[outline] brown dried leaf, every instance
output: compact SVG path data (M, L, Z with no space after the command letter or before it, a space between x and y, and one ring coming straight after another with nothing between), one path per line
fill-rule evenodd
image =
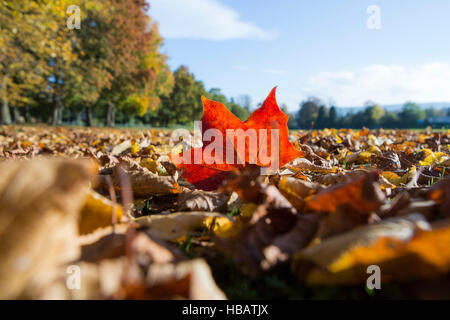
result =
M229 197L226 193L212 191L192 190L184 188L182 192L178 195L178 211L196 211L223 212L226 208L227 202Z
M248 223L242 227L239 234L231 238L217 238L216 242L220 249L231 256L236 265L240 267L243 272L253 277L262 271L267 271L288 260L293 252L307 245L314 234L316 226L316 222L315 217L306 217L299 218L298 214L286 198L283 197L276 187L267 185L264 189L263 203L259 205Z
M413 246L419 245L419 243L412 245L417 239L422 238L420 230L430 230L430 226L426 221L424 217L418 214L414 214L403 218L391 218L376 224L359 228L344 234L329 238L318 244L298 252L294 257L292 267L293 273L301 280L309 284L349 284L364 283L368 276L366 270L367 266L375 264L380 266L382 271L382 282L395 278L403 278L402 273L408 276L419 273L415 264L407 263L391 262L408 254L414 254ZM449 243L450 229L447 228L441 239L443 247ZM419 248L421 255L426 253L423 248ZM450 268L450 255L446 259ZM434 240L434 235L425 241ZM434 255L434 249L428 253ZM435 248L439 248L439 244L435 244ZM442 251L449 251L442 247ZM434 243L429 241L428 246ZM410 268L411 264L415 268Z
M126 158L120 160L120 164L115 166L111 173L111 179L114 186L119 191L121 187L120 173L117 171L121 170L126 174L127 174L130 180L133 193L136 197L144 197L154 195L159 195L172 194L181 192L181 188L173 177L169 176L160 176L139 165L133 160ZM108 187L105 177L101 175L100 178L100 186L106 191Z
M78 248L76 242L78 214L85 201L89 179L93 172L94 166L92 162L86 161L52 160L38 160L34 161L5 162L0 164L0 298L16 298L22 295L32 279L38 277L41 271L48 272L56 266L78 257Z

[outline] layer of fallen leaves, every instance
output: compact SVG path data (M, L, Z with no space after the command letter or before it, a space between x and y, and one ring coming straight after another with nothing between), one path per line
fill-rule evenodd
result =
M170 161L168 154L178 142L171 139L171 131L102 129L35 126L2 126L0 130L0 298L127 299L204 299L287 297L313 298L328 297L339 298L339 290L330 295L322 293L343 285L363 289L356 297L368 297L364 290L369 265L380 265L382 288L396 287L391 292L382 290L385 297L408 298L448 297L450 260L450 134L444 131L327 130L289 133L289 139L302 156L287 163L272 176L261 176L259 167L250 165L229 171L216 191L202 191L181 178L183 174ZM71 274L80 274L79 284ZM71 286L79 286L80 290L71 290Z

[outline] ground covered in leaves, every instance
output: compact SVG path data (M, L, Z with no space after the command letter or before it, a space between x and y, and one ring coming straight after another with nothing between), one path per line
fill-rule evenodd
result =
M274 175L260 176L260 168L251 165L229 172L217 191L203 191L190 185L169 159L168 154L178 142L171 139L171 131L155 130L127 130L34 126L1 126L0 131L0 298L127 299L187 298L192 299L256 298L322 299L333 298L449 298L450 242L450 132L415 131L327 130L289 133L289 140L305 155L286 164ZM376 264L381 270L381 290L366 289L367 268Z

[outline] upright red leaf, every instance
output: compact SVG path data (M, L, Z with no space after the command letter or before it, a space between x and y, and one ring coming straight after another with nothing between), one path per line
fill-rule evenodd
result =
M218 188L223 180L227 176L230 171L241 168L250 163L256 164L261 167L271 167L273 158L268 161L261 161L261 157L264 153L267 157L272 157L271 148L278 148L278 163L279 167L291 161L296 158L305 155L302 151L296 149L288 140L288 128L287 126L288 116L283 113L278 106L276 101L275 94L276 88L273 88L261 107L254 111L247 121L243 122L235 116L222 104L202 97L204 109L203 116L201 120L202 128L202 139L208 129L215 129L222 134L223 140L223 159L222 163L207 161L202 157L201 163L194 163L193 158L194 152L200 152L204 156L203 152L208 145L214 141L203 141L203 147L200 149L190 149L183 152L182 156L190 155L192 163L183 163L177 164L178 169L183 169L183 178L193 184L198 188L206 190L213 190ZM245 139L245 150L243 155L237 149L237 138L234 136L233 164L226 163L227 139L227 130L231 129L237 130L240 129L245 133L255 130L257 139L257 145L250 145L249 140ZM272 145L272 130L278 130L278 145Z

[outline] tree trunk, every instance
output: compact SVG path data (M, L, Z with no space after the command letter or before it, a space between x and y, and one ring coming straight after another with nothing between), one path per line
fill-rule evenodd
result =
M29 107L27 106L23 107L25 108L24 113L24 119L26 123L29 123L30 121Z
M90 106L86 106L85 108L86 118L86 126L91 127L93 125L92 112L92 108Z
M22 123L22 121L20 117L21 117L18 107L14 107L12 108L13 122L17 124L19 123Z
M57 95L53 94L53 108L52 125L54 126L59 125L61 124L62 114L61 105L59 97Z
M0 124L11 124L11 116L8 104L7 93L7 82L6 77L3 77L0 89L1 91L1 103L0 120Z
M107 105L106 114L106 126L109 127L114 127L115 119L115 111L113 106L112 103L108 103Z

